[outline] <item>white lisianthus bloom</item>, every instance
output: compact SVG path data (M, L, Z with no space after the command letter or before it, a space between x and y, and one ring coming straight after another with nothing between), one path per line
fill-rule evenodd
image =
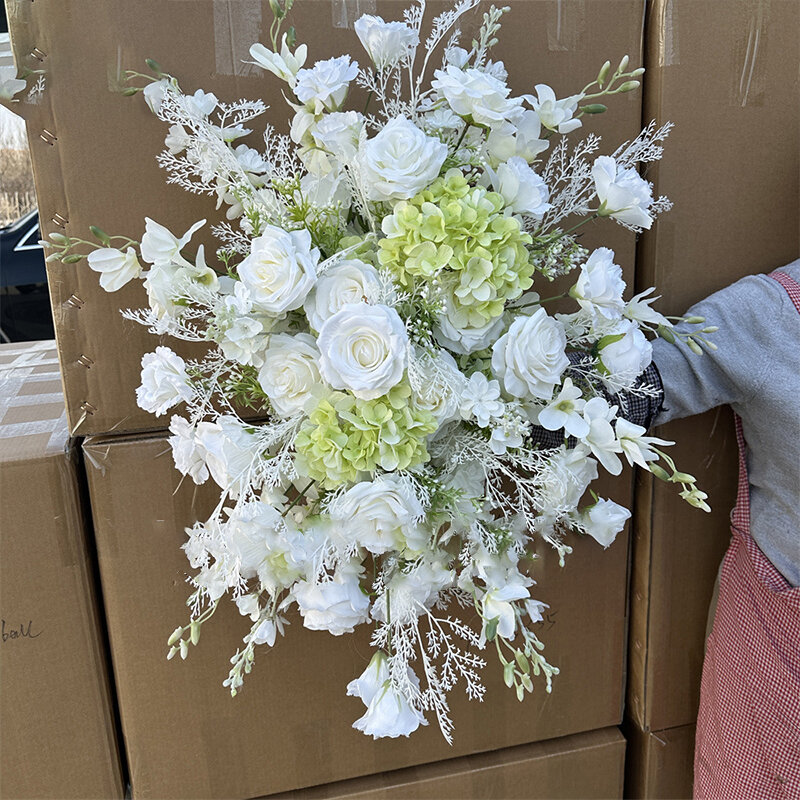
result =
M513 157L521 157L528 163L532 163L538 155L548 149L549 141L541 136L541 121L535 111L525 110L513 123L507 122L502 125L492 128L487 138L486 147L490 161L495 164L507 161Z
M287 44L287 33L282 36L280 53L273 52L261 43L252 44L249 53L256 63L287 83L292 89L295 85L295 76L305 63L307 56L307 46L303 44L299 45L293 54Z
M367 708L376 695L387 683L391 679L386 654L379 649L373 656L364 672L358 678L351 681L347 686L347 696L359 697Z
M466 379L453 358L447 351L441 349L432 354L427 354L415 359L419 374L417 378L418 387L412 386L414 397L414 405L431 413L440 427L459 417L459 406L462 390L466 383Z
M487 625L494 620L498 620L496 632L500 638L508 640L513 639L516 626L516 615L512 602L530 597L528 588L520 584L512 584L495 589L491 589L482 597L482 606L483 628L481 636L485 639Z
M519 117L522 112L522 98L508 98L511 89L504 83L482 70L473 68L461 69L453 65L448 65L445 69L436 71L431 86L439 95L445 99L452 110L461 117L480 125L492 128Z
M549 506L575 508L591 482L598 477L597 463L590 455L590 449L581 443L574 448L567 448L563 444L549 462L549 469L556 477L555 481L546 483L543 500Z
M287 231L268 224L260 236L252 241L250 254L238 265L238 273L242 283L249 289L254 308L274 314L280 314L300 307L316 281L316 267L319 261L319 249L311 247L311 236L307 230Z
M598 352L601 365L607 372L606 378L611 387L630 388L641 373L648 367L652 360L652 345L636 324L628 320L621 320L612 333L600 339Z
M317 146L329 152L341 162L351 162L356 156L360 134L363 129L365 121L363 115L355 111L335 112L325 115L310 128L311 134Z
M338 111L344 101L350 82L358 75L358 64L351 61L349 54L318 62L310 69L300 69L296 74L296 82L294 88L295 95L309 110L318 115L326 111Z
M11 64L6 66L0 66L0 100L10 100L27 86L26 81L17 78L16 68Z
M620 319L624 306L623 295L626 285L623 279L621 267L614 263L614 251L604 247L595 249L582 267L577 281L570 291L570 295L577 300L578 304L591 315L594 321Z
M674 442L661 439L657 437L646 436L646 429L621 417L616 420L615 430L616 436L621 446L623 455L631 466L637 465L649 471L649 462L658 460L659 455L652 450L653 445L667 446L675 444Z
M175 237L168 229L149 218L145 218L146 223L145 232L142 238L140 249L142 259L147 263L160 265L169 264L178 258L182 249L191 239L194 233L207 223L205 219L194 223L186 233L180 238Z
M581 522L586 532L605 548L612 544L616 537L623 529L626 521L630 518L631 514L629 510L610 500L601 499L596 503L583 511L581 515Z
M584 410L584 417L589 426L589 432L581 438L598 460L611 475L619 475L622 470L622 465L617 453L622 452L622 448L616 437L611 423L616 417L617 406L609 406L605 399L598 396L587 401Z
M196 427L192 425L185 418L175 415L171 419L169 428L171 435L169 439L176 468L182 475L189 475L195 484L201 485L208 479L209 473L205 463L204 453L195 436Z
M179 403L191 400L193 393L186 370L186 364L184 360L167 347L159 346L154 352L145 354L142 358L141 384L136 391L138 405L144 410L159 416L163 415L171 408Z
M437 139L428 136L403 116L390 120L376 136L364 143L359 153L359 164L368 199L376 201L392 201L410 198L426 187L438 176L447 154L447 146Z
M376 69L381 70L395 65L410 54L417 46L419 42L419 37L417 32L404 22L394 21L386 22L379 16L364 14L355 23L354 28L357 35Z
M434 335L438 343L455 353L465 355L485 348L494 342L503 327L503 317L499 316L479 327L474 327L459 325L455 319L456 313L452 299L446 295L444 303L445 311L440 315L434 328Z
M304 626L311 630L325 630L336 636L346 633L352 633L355 627L369 620L369 598L361 589L359 582L359 572L349 567L340 568L330 580L319 582L304 580L297 582L292 590L292 595L296 601L304 622Z
M635 168L618 166L614 158L609 156L600 156L595 161L592 168L592 175L600 205L597 214L602 217L608 216L628 225L639 228L650 229L654 218L647 212L653 202L652 189L649 183L640 177Z
M405 697L390 684L386 684L375 694L368 706L366 713L352 724L354 728L361 731L366 735L371 735L374 739L387 738L407 737L421 725L428 724L422 713L412 708Z
M363 303L347 304L339 311L325 321L320 330L317 342L320 352L320 371L324 379L335 389L347 389L360 399L370 400L385 394L402 379L406 367L408 338L404 323L394 309L384 305L368 305Z
M461 394L460 413L463 419L467 420L474 417L480 427L488 427L491 420L501 418L505 411L505 405L500 397L500 386L498 380L489 380L482 372L476 372L469 376L468 381Z
M218 418L217 422L201 422L197 425L196 439L204 454L205 461L211 476L221 489L230 493L231 497L236 498L247 483L249 472L254 462L259 456L255 443L255 436L247 430L246 425L234 416L225 415Z
M271 336L258 377L259 384L269 398L273 408L279 415L286 418L302 413L306 405L312 397L313 391L321 382L319 367L319 354L314 337L303 332L293 335L278 333Z
M626 305L623 313L625 317L635 322L649 323L658 326L673 327L673 324L664 316L652 308L650 304L661 298L658 297L647 297L656 290L652 287L634 296Z
M90 268L96 272L100 273L99 283L106 292L115 292L135 278L141 277L142 268L132 247L128 247L124 252L114 248L100 248L93 251L87 256L87 261Z
M558 100L552 88L544 84L535 85L536 95L530 95L526 98L538 116L543 127L561 134L566 134L582 126L581 119L574 117L578 103L584 95L574 95Z
M565 352L566 340L563 324L547 315L545 309L540 307L530 316L522 316L515 319L508 331L495 343L492 353L492 370L508 393L517 398L539 398L549 401L562 373L570 364Z
M319 331L326 320L342 309L346 305L369 301L377 296L380 289L380 282L378 274L374 267L357 259L348 259L339 262L320 277L316 285L304 302L304 310L309 323L314 330Z
M548 202L549 196L549 188L543 179L531 169L523 158L514 156L506 162L499 165L496 172L489 170L488 174L491 180L493 189L501 195L513 213L528 215L540 220L545 212L552 207Z
M543 409L538 412L538 424L547 430L556 431L563 428L567 434L579 438L586 436L589 432L589 425L582 415L585 404L580 389L574 386L571 378L567 377L564 381L559 394Z

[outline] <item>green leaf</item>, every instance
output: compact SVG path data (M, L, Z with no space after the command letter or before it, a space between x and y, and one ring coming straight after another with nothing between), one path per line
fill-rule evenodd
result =
M486 622L486 629L485 634L487 641L494 641L497 633L497 629L499 624L499 616Z

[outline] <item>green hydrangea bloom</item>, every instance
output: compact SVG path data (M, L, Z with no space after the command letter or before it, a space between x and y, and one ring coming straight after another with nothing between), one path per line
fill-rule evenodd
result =
M320 401L303 424L295 440L296 462L298 469L326 489L333 489L343 484L358 481L360 473L374 473L378 466L385 471L406 469L427 461L429 457L425 444L425 437L436 430L437 424L432 414L425 410L417 408L411 403L411 388L405 381L390 389L388 394L373 400L360 400L347 393L337 392Z
M502 314L506 303L519 297L532 285L533 266L526 246L532 243L532 237L522 230L518 219L504 214L505 204L501 195L481 187L472 187L459 169L452 169L410 200L396 203L392 214L384 218L382 226L385 237L379 241L378 261L389 269L403 286L412 287L419 281L437 276L452 302L454 323L460 327L480 327Z

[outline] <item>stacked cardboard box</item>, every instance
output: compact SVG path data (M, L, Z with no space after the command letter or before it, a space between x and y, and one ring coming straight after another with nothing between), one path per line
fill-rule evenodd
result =
M769 272L800 255L800 186L798 179L800 148L800 116L798 74L800 22L796 0L658 0L648 4L645 100L645 117L676 123L665 156L651 175L658 194L668 194L676 204L640 242L636 271L637 287L658 286L665 313L683 313L690 304L750 273ZM731 413L725 408L664 426L657 434L678 442L671 453L681 468L697 476L714 510L706 516L683 504L672 487L641 478L636 494L628 696L628 794L632 797L690 797L693 763L687 756L697 712L708 608L720 562L729 541L729 513L736 496L736 447ZM676 765L660 770L658 764Z
M123 790L103 633L97 607L92 561L87 550L86 516L79 467L80 453L69 437L54 342L0 345L0 606L2 621L0 651L2 735L0 739L0 796L6 798L122 798Z

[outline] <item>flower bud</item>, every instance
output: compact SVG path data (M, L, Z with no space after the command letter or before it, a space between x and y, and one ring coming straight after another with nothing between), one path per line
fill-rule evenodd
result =
M77 263L82 260L85 256L78 254L73 254L66 256L62 259L62 263L67 264L72 264Z
M596 114L603 113L607 110L607 106L599 103L594 104L589 104L581 107L581 109L584 113L591 114Z
M62 245L67 245L69 242L69 238L62 234L58 232L54 232L49 234L51 241L57 244Z
M650 462L649 467L650 472L657 478L664 481L669 481L670 477L666 470L665 470L660 466Z
M193 645L197 645L200 637L200 624L197 620L193 620L190 626L190 640Z
M659 325L657 329L657 335L665 340L671 344L674 344L676 340L674 334L671 329L663 325Z
M695 482L696 478L690 474L682 472L676 471L672 477L672 482L678 482L687 484L691 484Z
M618 72L624 72L628 65L629 61L629 56L625 54L621 60L618 68Z
M705 322L705 317L701 316L691 316L684 319L684 322L688 324L700 324Z
M610 61L606 61L601 68L597 78L597 83L602 87L606 80L608 76L610 69L611 65Z
M640 86L640 82L636 80L631 80L623 83L618 89L619 92L623 93L632 91L636 89Z
M697 355L703 355L702 349L698 343L690 337L687 341L687 345L691 351Z
M647 70L643 67L640 67L630 73L630 76L636 78L634 77L639 77L644 74Z
M173 645L182 637L183 629L182 627L177 627L170 636L167 643L169 646Z

